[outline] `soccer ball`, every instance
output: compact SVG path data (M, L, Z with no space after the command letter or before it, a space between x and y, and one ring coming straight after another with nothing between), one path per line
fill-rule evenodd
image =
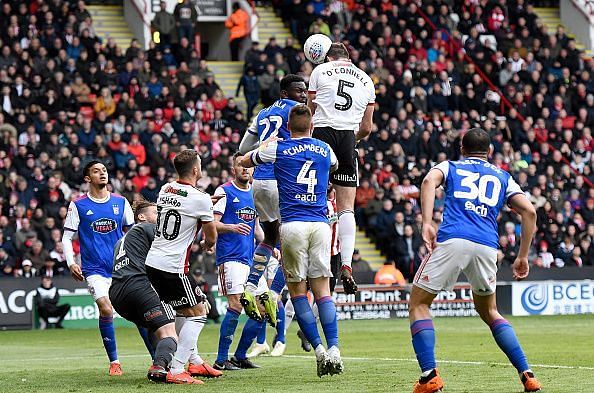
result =
M331 48L332 42L330 38L323 34L314 34L307 39L304 45L304 49L305 57L310 61L315 64L319 64L323 62L329 49Z

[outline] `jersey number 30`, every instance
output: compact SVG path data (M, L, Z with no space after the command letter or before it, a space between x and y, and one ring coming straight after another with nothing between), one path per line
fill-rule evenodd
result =
M495 206L498 204L502 186L500 181L497 177L490 175L484 175L481 177L479 173L467 171L462 169L456 169L456 174L461 177L460 187L468 189L463 191L454 191L454 197L456 198L474 200L478 198L480 203L490 206ZM492 184L490 196L487 195L489 184Z

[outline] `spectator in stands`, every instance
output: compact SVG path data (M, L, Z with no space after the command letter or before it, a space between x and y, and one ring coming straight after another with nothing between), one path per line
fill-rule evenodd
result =
M250 22L250 18L248 14L241 6L238 2L234 2L232 6L232 13L225 22L225 27L230 30L229 37L229 42L231 53L231 61L239 61L239 52L241 44L251 30Z
M373 270L372 269L368 261L362 259L359 249L354 249L352 263L352 269L354 273L359 272L370 272Z
M167 3L164 1L160 1L160 10L156 13L154 18L151 23L151 28L158 32L159 32L160 46L163 47L171 45L172 39L172 35L175 33L176 23L175 17L171 14L167 12Z
M17 269L15 272L15 277L18 277L27 279L32 278L36 276L36 270L33 266L32 262L26 259L21 262L21 269Z
M243 87L244 95L248 106L247 111L247 117L250 118L252 117L254 109L258 103L260 98L260 87L258 79L255 74L255 70L251 67L248 67L246 74L242 76L238 84L235 95L237 97L242 87Z
M183 0L177 4L174 11L174 15L177 27L178 39L186 38L189 42L193 42L194 38L194 25L197 19L197 12L194 5L192 4L190 0Z
M397 269L393 260L389 260L384 263L384 265L376 272L374 280L374 284L379 285L406 285L407 281L399 270Z

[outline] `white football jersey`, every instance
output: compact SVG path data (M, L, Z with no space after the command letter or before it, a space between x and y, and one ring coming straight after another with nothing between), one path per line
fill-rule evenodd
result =
M176 181L164 185L160 190L157 202L158 217L155 232L155 237L146 260L146 265L169 273L188 273L190 250L202 223L213 221L213 205L209 195L202 192L189 184Z
M361 120L368 105L375 105L375 88L372 80L366 73L348 61L332 61L317 66L313 71L310 77L308 92L317 94L313 102L317 104L313 119L314 127L330 127L336 130L349 130L358 131Z

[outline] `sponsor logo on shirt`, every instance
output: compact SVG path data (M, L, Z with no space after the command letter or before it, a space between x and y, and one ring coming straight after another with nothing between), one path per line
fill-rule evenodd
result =
M153 308L143 314L145 321L150 321L162 315L163 315L163 313L160 308L161 307L157 307Z
M487 217L488 213L488 209L483 205L475 205L474 203L470 201L466 201L465 204L465 210L474 212L478 215L482 217Z
M257 215L256 210L250 207L244 207L236 211L237 217L241 220L245 222L249 222L254 221Z
M188 192L184 190L174 188L170 186L165 189L166 194L167 193L169 193L177 195L184 197L186 197L188 196Z
M106 234L111 232L115 230L117 228L117 224L115 220L108 218L101 218L97 220L96 220L91 223L91 226L94 232L102 234Z

